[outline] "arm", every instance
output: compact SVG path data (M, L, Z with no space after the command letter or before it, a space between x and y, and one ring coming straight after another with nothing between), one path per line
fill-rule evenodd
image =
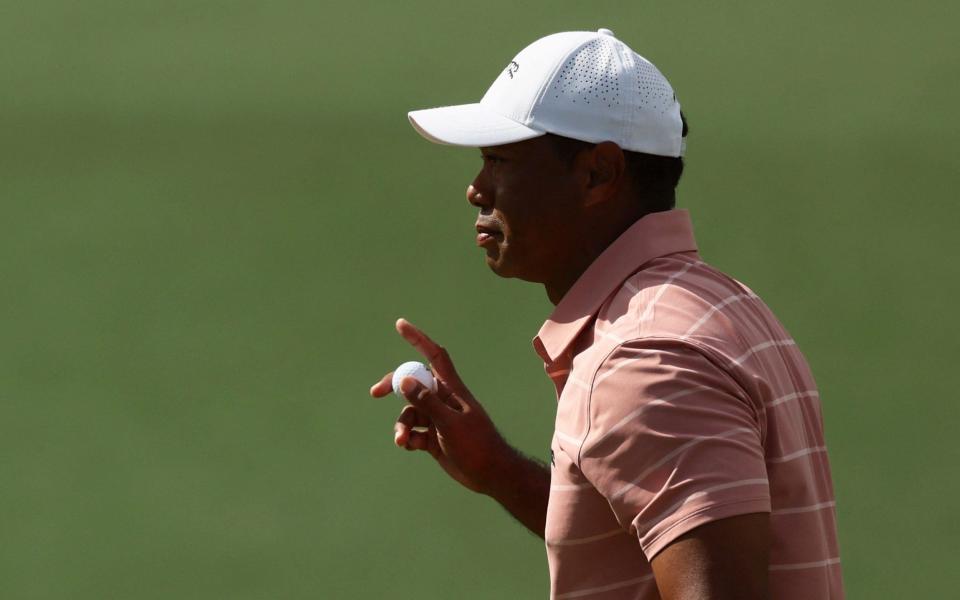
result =
M499 433L484 409L462 382L447 352L409 322L399 319L396 330L429 361L438 384L437 392L432 392L412 378L405 378L400 388L408 404L402 410L394 428L396 445L411 451L419 450L428 452L451 477L470 490L492 497L533 533L543 538L550 481L550 471L542 464L525 456L506 442ZM369 390L373 397L384 397L392 392L392 373L388 373Z
M727 518L705 524L679 537L653 558L651 563L662 600L764 600L768 598L767 583L768 576L769 518L768 513L755 513Z
M491 486L484 493L493 498L530 531L539 537L544 538L546 516L551 476L549 469L542 463L524 455L512 447L508 447L508 451L503 458L497 477L493 478Z

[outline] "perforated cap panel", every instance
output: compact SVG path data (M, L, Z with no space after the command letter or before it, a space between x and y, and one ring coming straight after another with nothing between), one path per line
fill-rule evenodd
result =
M663 116L676 100L674 92L668 84L666 79L658 69L651 63L638 55L634 55L638 85L638 109L656 111Z
M621 94L619 76L619 61L614 43L600 37L584 45L565 62L546 93L558 102L581 103L585 104L598 103L611 107L620 104Z
M590 142L613 141L627 150L677 157L682 153L681 130L679 107L670 84L653 64L636 53L606 30L601 30L571 49L549 78L546 89L531 114L530 126L563 136Z

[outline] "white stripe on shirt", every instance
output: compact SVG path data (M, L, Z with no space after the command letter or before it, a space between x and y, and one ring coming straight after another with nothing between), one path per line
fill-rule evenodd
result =
M807 512L814 512L826 508L833 507L837 504L834 500L827 502L823 502L808 506L800 507L777 509L771 511L771 515L778 515L795 514Z
M713 388L705 386L698 386L691 388L686 388L660 399L651 400L639 408L633 411L616 423L611 426L601 435L592 441L591 448L595 447L605 439L622 427L641 414L650 406L668 404L673 400L701 391L708 391Z
M637 526L637 531L645 534L652 525L660 522L670 515L674 513L682 506L692 500L706 495L713 492L739 487L759 485L769 486L768 480L764 478L755 478L725 483L703 489L691 494L662 512L654 518L648 519L641 525Z
M621 535L626 533L623 529L618 528L618 529L590 536L578 538L565 538L554 540L547 540L546 543L549 546L566 546L579 545L601 540Z
M807 391L795 392L777 398L767 403L766 406L770 407L774 407L779 405L796 399L809 398L818 398L820 393L816 390L809 390Z
M653 311L656 305L667 290L672 282L686 273L694 266L699 266L705 263L698 261L694 263L688 263L681 269L669 277L661 284L659 284L657 293L642 313L638 320L642 322L650 319L650 315Z
M654 575L652 573L646 576L602 586L571 591L557 595L555 600L562 600L581 597L599 593L636 585L653 579Z
M619 490L612 494L611 499L615 500L621 497L634 487L651 473L677 456L691 447L703 442L730 437L739 433L745 433L756 432L750 428L740 427L712 436L702 436L694 438L678 447L664 456L658 461L649 467L638 476Z
M813 447L805 448L783 456L767 458L765 462L772 463L784 463L801 457L820 452L826 452L827 448L824 446L815 446Z
M743 300L749 299L752 297L747 294L738 294L727 298L716 305L712 305L700 319L685 332L684 337L688 336L698 329L711 317L717 312L732 303Z
M774 340L762 343L752 347L745 353L733 361L732 362L733 366L739 366L748 358L755 353L768 348L773 347L795 346L796 342L792 339L788 339L784 340Z
M841 563L839 557L835 557L824 560L814 562L771 565L769 567L769 571L795 570L817 568Z

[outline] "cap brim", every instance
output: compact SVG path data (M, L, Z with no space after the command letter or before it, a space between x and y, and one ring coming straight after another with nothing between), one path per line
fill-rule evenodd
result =
M409 120L418 133L432 142L457 146L476 147L496 146L525 140L544 135L545 132L536 130L500 115L486 108L479 103L412 111L408 113Z

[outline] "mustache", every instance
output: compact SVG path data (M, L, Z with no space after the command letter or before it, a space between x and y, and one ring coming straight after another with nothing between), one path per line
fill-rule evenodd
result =
M476 221L475 225L479 228L501 232L503 231L504 222L498 217L494 215L489 215L479 214Z

